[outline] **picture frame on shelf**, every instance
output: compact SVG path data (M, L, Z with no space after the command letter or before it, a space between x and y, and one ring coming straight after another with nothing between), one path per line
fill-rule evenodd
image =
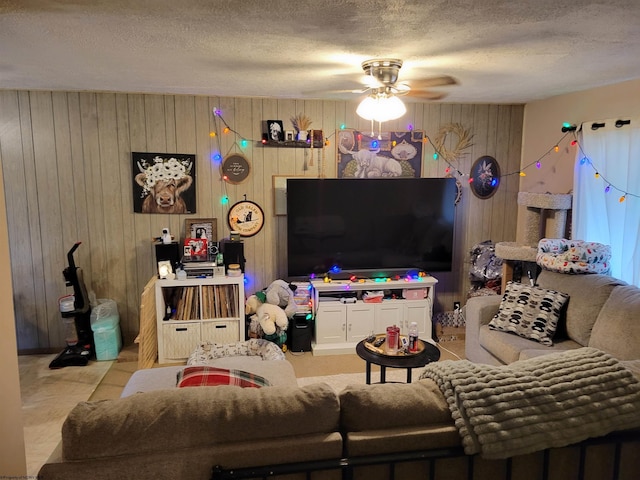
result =
M316 178L312 176L298 175L272 175L272 182L274 213L275 216L287 216L287 199L286 195L287 189L287 179L294 178Z
M285 133L284 128L283 121L279 120L267 120L266 122L267 132L266 132L270 141L280 142L284 141L284 137Z
M185 228L184 237L185 239L192 238L196 239L199 238L203 238L207 240L207 248L209 255L213 254L216 246L218 237L217 230L217 218L187 218L185 221Z
M287 130L286 132L285 130L285 141L294 141L296 140L295 135L295 133L296 132Z

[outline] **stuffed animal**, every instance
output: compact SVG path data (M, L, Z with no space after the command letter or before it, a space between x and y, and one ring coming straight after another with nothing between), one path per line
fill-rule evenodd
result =
M266 303L279 306L283 309L287 317L288 318L292 318L296 312L298 307L294 300L294 291L297 286L290 284L283 280L275 280L265 289Z
M268 303L263 303L257 293L249 297L245 304L245 313L248 315L255 315L263 331L267 335L271 335L276 334L277 327L282 331L286 331L288 324L288 319L283 309L276 305Z

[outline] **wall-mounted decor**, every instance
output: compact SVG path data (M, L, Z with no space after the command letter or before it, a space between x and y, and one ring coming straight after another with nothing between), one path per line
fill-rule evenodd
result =
M444 159L450 163L456 161L463 151L473 145L472 140L473 136L468 129L465 129L463 125L459 123L450 123L444 125L439 129L438 134L434 140L434 144L438 152ZM450 151L445 144L449 135L454 135L457 137L457 141L454 147Z
M274 141L284 141L284 128L282 120L267 120L266 122L267 132L269 140Z
M196 212L196 190L195 186L196 172L195 154L150 153L132 152L133 174L133 204L135 213L187 214Z
M189 218L185 220L185 229L184 236L185 240L190 238L195 239L203 238L207 240L207 248L210 255L217 254L218 237L217 232L217 218Z
M264 213L261 207L254 202L246 200L241 200L230 207L228 214L228 224L231 231L237 231L241 237L250 237L258 233L264 225Z
M223 177L228 183L237 184L241 183L248 178L250 171L250 163L244 155L237 153L233 153L224 158L221 164L221 170Z
M363 178L421 177L422 158L424 131L393 132L381 132L380 138L355 130L347 129L337 131L337 162L338 178Z
M481 156L472 165L470 173L470 189L478 198L485 199L489 198L495 193L499 186L500 180L500 170L499 165L495 158L488 156Z
M292 178L315 178L302 175L272 175L272 183L274 207L274 215L279 216L287 214L287 179Z

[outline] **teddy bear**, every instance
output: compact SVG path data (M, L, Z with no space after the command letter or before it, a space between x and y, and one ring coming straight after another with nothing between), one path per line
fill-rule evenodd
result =
M248 298L245 304L245 313L248 315L255 315L265 335L272 335L277 333L277 328L281 331L286 331L288 324L288 319L283 309L276 305L265 302L266 297L263 292L258 292Z
M296 312L298 307L294 300L294 292L297 287L283 280L275 280L265 289L266 303L279 306L284 310L287 318L293 318Z

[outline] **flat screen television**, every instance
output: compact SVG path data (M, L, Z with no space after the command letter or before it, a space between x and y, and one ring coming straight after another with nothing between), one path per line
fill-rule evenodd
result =
M329 179L287 179L287 254L288 276L292 278L323 274L339 270L342 278L348 278L353 275L373 278L403 275L414 270L429 272L452 271L455 206L457 186L454 178Z

